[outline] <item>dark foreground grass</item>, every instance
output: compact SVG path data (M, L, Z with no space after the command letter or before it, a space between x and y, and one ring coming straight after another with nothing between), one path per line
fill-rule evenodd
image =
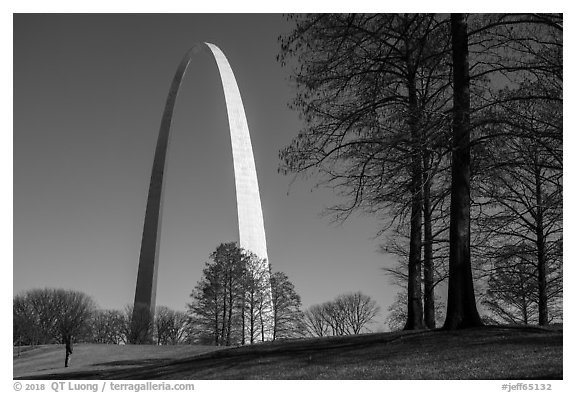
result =
M329 338L295 340L224 349L208 352L212 347L181 346L177 347L132 346L121 347L89 345L79 345L75 351L76 363L69 369L59 368L63 355L63 348L45 348L36 354L29 352L14 360L14 376L26 379L266 379L562 379L562 332L533 328L486 327L452 332L440 331L400 332ZM44 369L38 368L42 362Z

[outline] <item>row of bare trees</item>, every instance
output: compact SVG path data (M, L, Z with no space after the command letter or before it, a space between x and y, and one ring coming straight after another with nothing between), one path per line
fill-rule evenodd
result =
M83 292L70 290L46 288L29 290L14 297L13 304L13 341L15 345L36 345L60 343L71 346L72 342L98 343L105 344L126 344L130 342L132 310L130 305L123 310L110 310L98 309L93 299ZM156 310L153 324L150 328L153 333L154 343L159 345L180 344L190 342L190 336L188 316L183 311L176 311L164 306L158 306Z
M374 300L360 292L356 292L339 296L335 299L319 305L315 305L306 310L304 314L304 324L308 335L320 337L325 336L338 336L358 334L367 331L368 326L379 313L379 308Z
M35 289L13 297L13 343L31 345L53 343L57 342L70 346L74 337L88 335L90 324L96 308L95 303L88 295L78 291L45 288L47 289Z
M319 184L333 188L343 201L328 210L339 221L360 210L381 216L387 242L382 249L400 256L400 265L389 270L406 291L405 330L436 327L435 288L448 280L448 298L444 327L452 329L482 324L476 300L478 288L483 310L499 321L514 322L523 311L505 298L517 298L514 288L501 285L518 279L537 304L537 323L544 325L558 317L557 305L561 303L562 253L562 14L310 14L288 16L295 26L291 33L280 37L279 62L290 69L298 91L290 106L301 114L306 125L280 155L284 174L318 174Z
M132 343L131 338L133 333L131 328L133 315L132 306L126 306L123 311L117 310L97 310L92 320L91 336L87 338L89 342L108 344L125 344ZM148 328L152 333L153 343L157 345L171 345L182 344L191 342L189 319L185 312L171 309L165 306L158 306L155 310L154 319Z

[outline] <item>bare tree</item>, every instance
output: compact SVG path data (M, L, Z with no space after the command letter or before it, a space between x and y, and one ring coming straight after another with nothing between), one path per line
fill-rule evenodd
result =
M17 317L15 324L24 322L32 324L25 330L31 337L31 342L46 344L47 343L60 342L64 344L66 353L65 360L65 367L68 367L71 354L73 350L72 345L76 338L83 338L89 335L90 324L95 308L95 304L91 297L82 292L70 290L45 288L31 290L14 298L14 312ZM22 312L30 313L22 320Z
M165 306L156 307L155 318L155 333L157 345L175 345L183 342L184 339L187 332L187 327L188 318L184 312L179 311L175 311Z
M496 132L507 137L495 137L488 143L484 143L486 164L484 173L479 178L479 194L481 198L482 208L477 220L477 230L483 235L483 241L477 252L487 260L496 262L488 265L488 274L496 275L492 281L493 286L500 281L501 273L496 270L505 268L507 273L520 273L524 271L506 267L506 260L512 267L520 263L531 269L538 285L532 287L538 300L538 324L545 325L549 322L548 305L562 296L562 204L562 163L561 159L562 139L557 136L562 117L561 101L543 100L509 101L493 114L495 118L504 120ZM519 91L510 92L516 97L523 93L528 96L533 94L534 86L524 85ZM518 277L510 277L513 282Z
M94 314L91 323L92 341L97 343L110 344L116 344L127 343L127 337L125 336L126 324L125 314L121 311L117 310L97 310Z
M19 345L34 345L42 343L39 338L42 336L49 336L49 334L41 334L39 331L38 320L32 307L25 294L19 294L13 298L13 342Z
M451 202L450 213L450 249L447 315L444 325L445 329L456 329L483 325L477 310L473 282L470 249L470 99L468 40L467 24L464 14L451 14L452 60L454 92L452 159Z
M221 332L226 328L224 313L224 307L226 304L224 299L223 276L219 268L214 264L207 263L203 273L202 279L198 282L191 295L192 301L188 305L188 312L190 316L194 330L194 334L200 342L205 344L210 343L214 345L225 345L225 340Z
M29 326L23 326L17 330L29 332L31 344L45 344L61 342L61 336L58 335L57 322L58 324L58 305L56 304L52 289L44 288L46 289L33 289L19 295L14 298L14 312L16 315L14 322L30 324Z
M299 295L296 291L294 285L285 273L281 272L276 272L271 275L270 282L271 282L274 318L274 323L273 340L280 339L298 337L304 335L303 314L301 310L301 299Z
M482 170L477 176L478 214L476 229L481 236L481 244L476 248L480 258L484 260L490 286L497 292L487 293L494 309L509 309L504 297L498 296L497 283L501 282L502 274L514 274L510 282L524 281L524 288L532 288L537 291L538 305L538 323L544 325L549 322L548 307L559 303L562 295L562 125L563 57L562 14L499 14L485 16L484 21L471 32L477 42L472 45L490 54L484 66L478 67L474 74L498 75L508 81L502 90L482 97L484 101L478 104L475 126L482 132L473 142L483 161ZM526 269L531 269L538 284L535 288L525 278Z
M326 322L331 330L331 335L336 336L349 335L350 332L346 323L346 316L344 312L345 310L335 301L329 301L322 304L323 310L323 316Z
M57 325L58 329L66 348L65 367L68 367L70 358L73 351L72 347L73 337L84 334L88 331L90 322L95 309L95 303L89 296L79 291L65 290L54 290L54 296L58 311L58 321Z
M281 154L283 171L297 173L317 171L323 178L320 184L329 186L345 198L345 202L330 209L337 219L345 219L354 211L361 210L398 217L409 215L410 221L407 330L423 328L421 281L423 192L436 172L427 150L439 145L434 141L444 139L448 85L446 62L448 35L446 18L429 14L331 15L295 16L296 26L292 34L282 38L281 60L285 65L290 57L300 62L293 74L299 91L292 105L303 114L307 126ZM432 263L432 256L427 252L427 264ZM427 280L432 270L427 269Z
M154 327L154 322L151 318L151 314L147 312L133 312L133 305L127 305L124 310L125 314L125 329L124 334L127 338L127 342L131 344L152 344L150 332L152 332Z
M324 309L323 305L314 305L307 309L304 313L304 323L306 328L309 335L320 337L327 336L329 335L329 326L326 319L324 315Z
M199 342L223 345L244 344L248 342L253 342L258 338L264 339L268 322L264 320L264 309L270 309L272 300L268 294L270 286L270 272L263 268L264 264L257 256L239 247L234 243L226 243L219 246L215 252L211 254L212 263L207 263L202 278L192 293L192 302L188 305L191 326Z
M265 265L255 254L248 252L243 252L243 259L244 268L243 275L240 304L242 319L242 344L249 343L253 343L260 337L262 341L264 340L263 331L265 327L263 319L264 317L264 310L270 308L271 299L267 296L267 290L270 286L270 273L263 268Z
M488 308L492 315L494 320L500 323L517 324L532 324L538 322L538 310L537 281L530 266L520 261L513 261L502 258L501 263L496 263L497 270L489 277L488 284L488 289L482 304Z
M423 270L424 318L426 327L432 329L436 327L439 321L436 314L438 309L435 293L437 287L448 279L448 267L449 245L448 233L449 225L449 210L448 190L429 187L429 196L425 196L424 205L431 205L424 215L428 217L424 219L424 247ZM382 254L393 254L396 258L396 262L393 266L382 268L391 279L391 283L400 287L405 294L408 280L408 271L409 229L403 220L394 229L388 231L387 242L379 247ZM407 317L406 310L399 314ZM400 305L406 306L406 302L399 302Z
M379 312L379 308L374 300L360 292L352 293L351 294L341 295L335 300L337 307L341 310L341 314L347 331L351 334L359 334L374 318Z
M330 335L335 336L358 334L365 330L379 312L379 308L374 300L359 292L339 296L334 300L310 307L304 314L305 318L305 324L309 334L316 336L326 336Z
M472 225L478 239L473 251L482 262L482 271L488 279L492 310L508 309L506 296L499 296L498 282L504 284L503 274L510 275L508 282L524 282L526 288L532 288L538 292L538 323L545 325L549 322L548 305L557 303L562 294L562 85L563 71L562 48L562 14L490 14L468 18L472 27L469 33L471 53L479 60L472 67L471 83L488 78L505 81L500 89L476 90L472 126L476 135L471 141L476 160L474 186L476 211ZM532 269L539 285L534 287L526 281L525 269Z

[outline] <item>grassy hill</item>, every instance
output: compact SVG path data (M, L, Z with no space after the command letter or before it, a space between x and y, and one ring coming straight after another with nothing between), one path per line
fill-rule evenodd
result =
M25 379L224 379L562 379L563 330L557 331L533 328L487 327L452 332L442 331L395 332L352 336L293 340L232 348L192 346L120 346L85 344L75 346L71 368L63 368L64 350L62 346L48 346L38 347L14 356L14 377Z

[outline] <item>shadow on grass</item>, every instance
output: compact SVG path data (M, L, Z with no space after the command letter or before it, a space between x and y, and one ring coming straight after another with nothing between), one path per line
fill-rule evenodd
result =
M552 331L544 329L497 327L486 327L456 331L423 331L384 333L353 336L291 340L226 349L179 359L168 358L113 361L93 365L93 370L67 371L63 373L28 376L22 379L107 379L112 380L135 379L356 379L562 379L562 331Z
M156 364L160 362L167 362L173 360L172 358L148 358L146 359L134 359L114 361L93 364L92 366L97 367L115 367L128 366L132 367L137 366L142 366L150 364Z

